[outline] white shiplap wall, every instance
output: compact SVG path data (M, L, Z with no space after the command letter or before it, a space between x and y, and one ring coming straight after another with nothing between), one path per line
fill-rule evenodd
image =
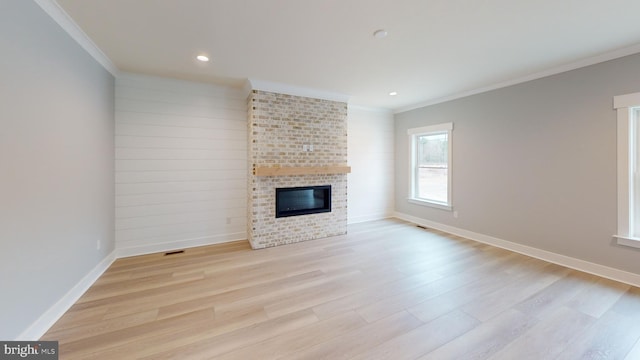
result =
M129 74L125 74L116 79L115 184L116 247L120 257L242 239L246 239L247 113L245 96L241 90L214 85Z
M354 223L379 219L393 216L394 209L394 117L390 111L371 109L349 106L348 111L348 162L352 169L348 177L348 223Z

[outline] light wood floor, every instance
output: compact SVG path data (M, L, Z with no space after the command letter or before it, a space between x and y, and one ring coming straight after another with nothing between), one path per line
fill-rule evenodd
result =
M165 256L157 254L117 260L77 303L52 328L42 339L60 341L60 359L439 359L640 359L640 289L439 232L422 229L400 221L387 220L349 226L349 235L254 251L244 242L240 242L190 249L183 254Z

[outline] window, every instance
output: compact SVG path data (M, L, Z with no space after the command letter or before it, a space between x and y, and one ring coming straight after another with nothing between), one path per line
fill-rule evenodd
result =
M640 93L635 93L614 97L614 107L617 111L617 138L618 148L617 152L618 184L618 227L616 236L618 244L640 248L640 175L637 171L640 167Z
M409 201L417 204L435 207L451 211L451 136L453 128L452 122L430 126L408 129L410 149L410 170Z

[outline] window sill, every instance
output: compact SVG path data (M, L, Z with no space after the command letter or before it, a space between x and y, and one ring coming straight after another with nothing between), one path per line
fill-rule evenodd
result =
M407 198L407 202L414 204L429 207L431 207L443 210L451 211L453 210L452 206L444 203L435 202L431 201L424 200L412 198Z
M628 236L614 235L614 236L617 240L617 244L620 245L637 248L640 248L640 238L632 237Z

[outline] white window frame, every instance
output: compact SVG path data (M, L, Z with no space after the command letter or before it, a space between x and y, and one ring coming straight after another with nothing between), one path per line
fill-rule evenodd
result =
M407 130L409 147L409 192L407 201L414 204L436 208L451 211L453 210L452 203L452 139L453 123L444 123L416 128L411 128ZM417 197L416 191L417 167L417 138L420 136L434 134L441 134L446 132L448 136L448 153L447 192L447 202L441 202L433 200L428 200Z
M640 119L634 119L633 111L640 107L640 92L614 97L614 109L617 110L617 191L618 195L617 220L618 223L617 234L613 236L617 239L617 244L638 248L640 248L640 238L634 236L635 232L634 225L634 208L632 198L634 198L634 179L635 167L637 163L636 155L637 153L633 139L634 135L634 129L640 125Z

